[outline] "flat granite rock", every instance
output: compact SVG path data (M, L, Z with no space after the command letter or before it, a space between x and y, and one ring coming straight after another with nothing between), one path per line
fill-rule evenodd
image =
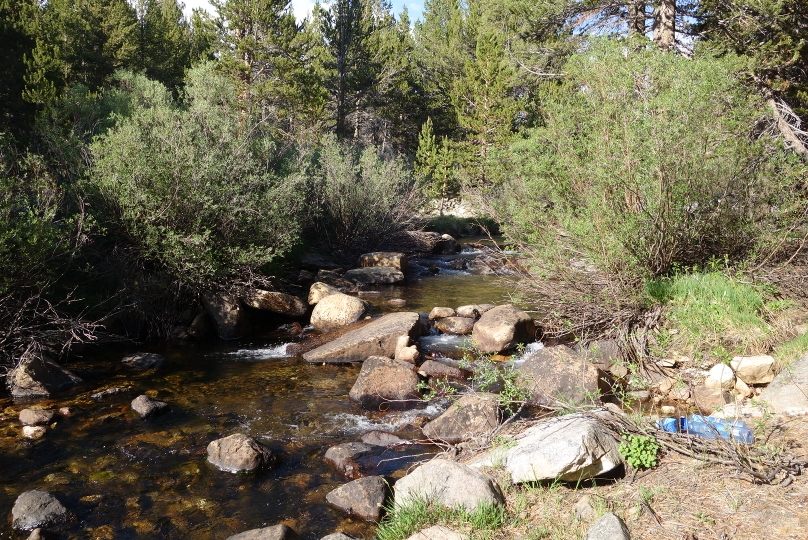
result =
M761 394L760 399L766 403L772 412L777 414L794 415L801 415L808 414L808 354L805 354L777 375Z
M400 312L388 314L357 329L346 333L334 340L302 355L305 360L312 363L341 363L360 362L372 356L394 357L397 341L402 336L408 336L412 339L416 339L420 334L419 317L417 313L411 312Z

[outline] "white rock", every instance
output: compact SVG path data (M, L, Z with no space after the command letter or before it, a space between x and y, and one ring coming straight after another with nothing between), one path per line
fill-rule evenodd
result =
M766 384L770 382L774 379L773 367L775 362L774 358L768 355L757 355L759 356L734 357L730 364L735 371L737 377L748 385L761 384Z
M41 426L24 426L22 429L23 437L30 439L38 439L44 436L47 431L45 427Z
M339 294L341 291L335 287L322 282L316 282L311 285L308 296L308 301L309 305L315 305L321 301L325 297L335 294Z
M325 332L330 331L356 322L364 316L367 310L367 304L361 299L341 293L335 293L321 299L315 306L311 315L311 323L317 331Z
M726 390L730 390L734 388L735 376L731 367L720 362L711 368L704 382L704 386L708 388Z
M749 397L753 395L753 391L751 389L741 378L737 378L735 382L734 388L736 393L739 397L744 398Z
M493 478L467 465L452 461L436 459L423 464L395 483L395 505L405 505L410 501L421 498L452 508L462 507L471 512L482 504L499 506L505 502L500 489Z

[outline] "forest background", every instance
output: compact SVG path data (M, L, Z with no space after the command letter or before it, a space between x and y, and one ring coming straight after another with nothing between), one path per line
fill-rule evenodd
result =
M76 341L99 340L117 319L137 317L139 338L168 338L180 313L207 293L250 287L281 288L283 271L308 250L346 261L416 223L419 210L461 196L495 221L524 257L518 285L524 299L541 310L546 332L631 336L656 324L647 315L694 291L682 280L721 274L723 287L750 286L762 295L753 308L773 337L775 314L803 298L801 255L806 239L806 135L800 127L808 112L808 5L800 0L427 0L418 22L381 0L339 0L317 5L305 20L297 21L287 0L217 0L213 15L197 9L187 18L177 0L0 0L0 361L9 366L30 350L65 355ZM695 353L713 357L761 343L748 334ZM635 337L636 350L645 355L655 344Z

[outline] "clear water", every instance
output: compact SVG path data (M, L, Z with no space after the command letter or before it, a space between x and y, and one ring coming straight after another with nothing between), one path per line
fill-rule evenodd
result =
M417 438L419 417L432 418L442 410L435 406L395 413L365 412L347 398L360 369L358 365L314 365L286 354L284 343L244 340L234 343L210 342L153 348L121 348L92 351L67 365L87 382L81 388L53 400L35 402L37 406L54 410L66 406L73 410L71 418L56 417L56 423L41 440L22 439L17 413L26 406L0 396L0 508L8 517L15 498L25 490L38 489L54 492L78 518L58 529L61 538L219 540L245 530L282 523L294 528L305 539L318 539L337 530L370 539L376 526L345 515L325 504L325 494L347 481L325 464L323 456L329 446L358 439L366 430L381 429ZM429 311L432 307L506 302L505 289L497 280L467 275L441 275L411 282L403 287L383 287L369 297L376 313L398 310ZM281 454L281 466L263 473L235 475L218 470L205 461L208 442L234 433L250 434ZM409 466L439 448L415 446L385 453L368 465L374 472L394 478L403 475ZM156 351L168 358L165 366L155 374L133 374L120 364L121 357L136 350ZM131 411L130 401L144 392L170 404L170 414L144 421ZM111 387L131 387L131 392L96 400L90 395ZM0 538L25 538L24 534L13 532L9 518L0 522ZM403 297L409 305L392 309L385 300Z

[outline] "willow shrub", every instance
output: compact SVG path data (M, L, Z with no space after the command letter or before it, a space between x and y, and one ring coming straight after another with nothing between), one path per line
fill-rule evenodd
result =
M119 83L128 92L131 103L128 115L117 119L115 126L92 144L93 164L91 182L109 206L111 214L105 218L122 230L127 242L139 249L141 256L166 271L176 279L197 289L221 284L250 275L285 254L298 240L302 201L295 178L288 174L272 136L260 121L254 120L240 110L233 84L207 64L190 70L184 93L179 100L172 99L170 91L160 84L138 75L122 74Z
M596 39L566 63L564 81L545 85L541 99L544 121L530 136L511 147L506 164L511 178L502 185L496 208L510 238L535 256L528 266L537 293L546 293L548 283L557 289L573 291L567 298L574 303L592 303L617 309L642 303L643 280L669 273L672 268L702 264L714 257L738 263L773 249L801 215L798 182L805 168L783 150L779 142L763 134L767 113L763 103L733 75L740 66L739 58L696 55L693 59L659 51L650 44ZM586 316L606 321L608 315L589 312Z

